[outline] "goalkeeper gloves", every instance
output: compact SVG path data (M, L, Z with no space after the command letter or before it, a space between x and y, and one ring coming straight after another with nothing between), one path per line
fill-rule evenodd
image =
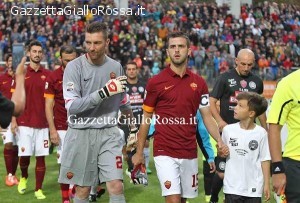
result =
M130 133L127 139L127 145L127 151L131 151L132 150L128 150L129 149L134 148L137 143L138 138L137 137L138 130L136 127L132 129L131 128Z
M113 95L125 92L126 88L127 81L127 77L125 76L120 76L115 79L112 79L107 82L105 86L98 91L99 95L100 95L101 99L105 99Z
M140 164L138 165L132 170L131 174L131 178L134 184L143 184L145 186L149 185L148 184L148 179L145 165L144 164Z

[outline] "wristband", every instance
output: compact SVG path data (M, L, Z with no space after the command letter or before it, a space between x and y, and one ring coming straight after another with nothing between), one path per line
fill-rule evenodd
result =
M278 162L275 162L271 163L271 170L272 174L280 174L285 172L285 169L282 161Z

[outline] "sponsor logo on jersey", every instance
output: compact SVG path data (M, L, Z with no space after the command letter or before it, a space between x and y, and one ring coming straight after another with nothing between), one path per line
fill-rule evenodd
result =
M197 84L193 82L193 83L190 84L191 87L194 92L197 88Z
M258 147L258 142L255 140L251 140L249 143L249 149L252 150L256 150Z
M132 89L133 92L137 92L137 87L135 86L133 86Z
M143 91L144 93L144 87L140 86L138 87L138 91L142 93Z
M251 89L255 89L256 87L256 83L252 81L249 82L249 86Z
M241 87L244 88L247 86L247 81L243 80L241 80L240 83Z
M230 144L232 145L230 146L238 146L237 139L238 138L230 138L229 143Z
M229 87L232 87L237 85L237 81L236 83L235 79L228 79L229 85Z
M170 189L171 185L171 181L167 181L164 183L165 187L165 188Z
M175 85L170 85L172 86L165 86L164 90L167 90L173 87Z

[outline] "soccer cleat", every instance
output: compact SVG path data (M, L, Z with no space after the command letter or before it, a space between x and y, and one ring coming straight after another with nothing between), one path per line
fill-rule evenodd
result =
M24 194L27 188L27 179L23 177L22 177L19 182L18 187L18 191L20 194Z
M97 198L99 198L105 193L105 189L101 188L97 191Z
M98 196L95 194L90 194L89 197L89 202L96 202L96 198Z
M210 202L211 196L212 195L205 195L205 202L208 203Z
M10 187L14 185L14 182L13 177L11 173L9 173L6 177L6 182L5 180L6 185Z
M17 177L16 176L12 176L12 180L13 178L14 185L18 185L19 183L19 181Z
M45 199L46 197L43 193L43 192L40 188L37 192L36 190L34 194L36 198L40 200L41 199Z
M152 172L150 168L148 166L146 170L147 174L151 174Z

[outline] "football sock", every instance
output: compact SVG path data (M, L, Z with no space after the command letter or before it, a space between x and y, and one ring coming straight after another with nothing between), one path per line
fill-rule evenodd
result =
M126 203L124 194L121 194L117 195L110 195L110 199L109 203Z
M9 173L14 175L13 172L13 149L8 149L4 148L4 157L6 168L7 174L9 174Z
M12 175L15 175L19 162L18 151L18 146L13 146L13 151L12 160L13 158L12 163Z
M22 175L22 177L26 178L27 180L28 176L28 167L30 163L30 156L21 156L20 159L20 167Z
M40 157L36 157L36 166L35 170L36 178L36 186L35 191L39 191L37 190L42 189L42 186L45 174L46 169L45 162L45 157L43 156L38 156Z
M204 185L205 195L210 195L211 193L212 187L212 183L214 175L214 173L210 173L208 174L204 174Z
M90 194L93 195L97 193L97 186L91 186Z
M212 186L211 195L211 201L216 202L218 202L218 195L223 185L223 180L219 177L220 176L216 173L213 178Z
M62 198L63 201L68 200L69 200L69 184L62 184L61 182L60 186L61 190Z
M150 148L148 147L149 148L144 148L144 149L143 153L145 158L145 163L147 169L149 167L150 155Z
M89 199L88 198L84 199L82 199L78 198L75 194L74 200L73 198L73 203L88 203L89 201Z

